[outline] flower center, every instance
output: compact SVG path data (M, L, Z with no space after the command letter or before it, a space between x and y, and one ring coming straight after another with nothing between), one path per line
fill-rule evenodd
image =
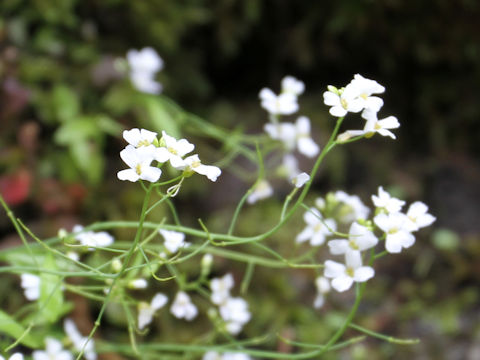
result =
M141 166L141 164L137 164L135 167L135 170L138 175L141 175L142 171Z
M346 275L348 275L348 276L353 278L354 276L354 269L351 267L347 267L345 271Z
M319 224L315 225L314 230L314 232L318 232L322 229L323 225L324 224L318 223Z
M359 250L359 247L355 240L353 240L353 239L349 241L349 247L353 249L354 250Z
M348 110L348 102L343 98L341 98L340 101L342 107L346 110Z
M394 234L398 232L399 230L399 229L395 227L391 229L388 231L388 234Z
M359 96L365 100L367 100L368 95L365 93L363 93Z
M374 129L376 130L380 130L382 128L378 122L376 123L375 124Z
M201 165L201 161L193 161L191 165L192 168L195 168Z
M168 147L167 150L171 153L175 155L177 155L177 150L172 147Z
M142 140L138 142L137 147L137 148L143 146L149 146L150 144L150 142L149 141L145 139L146 140Z

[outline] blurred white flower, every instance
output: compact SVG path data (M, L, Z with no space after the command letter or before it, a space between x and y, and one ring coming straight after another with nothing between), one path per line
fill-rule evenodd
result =
M332 219L323 219L319 211L315 208L311 208L310 210L305 213L303 218L307 225L301 233L297 235L296 240L297 243L302 243L308 240L312 246L316 246L321 245L324 243L327 236L332 234L329 228L336 232L336 222Z
M271 114L274 115L289 115L295 113L299 108L297 101L297 96L292 93L284 93L277 95L271 90L267 88L263 88L259 93L259 97L261 101L261 106Z
M71 341L75 349L79 352L84 351L84 356L86 360L97 360L97 355L95 351L95 344L93 338L88 341L88 337L81 334L77 328L74 322L70 319L65 319L64 324L64 330L67 335Z
M359 74L356 74L351 82L351 83L356 89L358 93L358 97L360 101L363 101L363 108L366 110L370 110L374 112L378 112L383 105L383 101L381 98L371 95L375 94L379 94L384 92L385 88L376 81L365 78Z
M324 276L332 279L331 284L334 289L340 292L348 290L354 282L364 282L373 277L374 275L374 268L367 266L362 266L362 264L360 252L347 252L345 255L345 264L339 263L328 259L325 264Z
M8 360L22 360L24 359L23 354L17 352L17 353L12 354L9 358ZM5 360L5 358L4 357L0 355L0 360Z
M371 210L368 207L364 205L360 198L356 195L350 195L343 191L335 191L335 197L337 201L343 203L347 208L346 212L343 208L340 215L341 217L341 221L348 223L349 222L356 221L360 219L367 219Z
M301 95L304 91L305 90L305 86L303 82L299 80L292 76L286 76L281 80L282 93L290 93L296 96L297 96Z
M144 329L146 325L150 324L156 311L157 311L161 308L167 303L168 299L165 295L161 293L157 293L153 298L150 304L141 301L138 305L138 327L140 330Z
M315 283L317 291L317 295L314 301L314 308L321 308L324 304L325 300L325 296L329 291L330 293L330 282L325 277L321 276L320 276L316 278Z
M148 47L139 51L135 50L129 50L127 54L127 59L130 69L130 79L136 89L142 92L154 94L157 94L161 92L162 88L161 84L154 80L155 74L157 72L163 68L163 60L158 55L154 49Z
M415 243L415 237L410 232L409 221L407 216L402 213L394 213L386 214L382 213L374 217L374 223L386 234L385 245L386 250L390 253L400 253L403 248L409 248Z
M237 353L227 352L223 354L223 360L251 360L251 358L249 355L241 353Z
M310 122L309 118L305 116L300 116L297 120L295 124L296 136L296 144L299 152L304 155L310 158L314 157L318 154L320 149L318 145L313 141L310 135Z
M247 199L247 203L249 204L253 204L260 200L267 198L273 195L273 189L269 183L265 180L263 179L256 184L253 190L250 194Z
M211 300L214 304L219 305L225 302L230 296L230 291L234 285L234 281L233 277L231 273L226 273L223 277L219 278L213 278L210 282L210 288L212 292L211 296Z
M219 306L220 314L222 318L226 323L226 328L229 333L234 334L238 334L241 330L244 325L251 319L251 315L248 309L248 303L242 298L238 297L234 298L230 297Z
M129 169L122 170L117 173L117 177L121 180L127 180L132 182L136 182L140 179L152 182L156 182L160 177L162 172L159 168L150 166L151 162L153 161L154 157L158 150L155 146L151 145L137 148L131 145L127 145L125 149L120 152L120 156L125 163L131 168Z
M84 227L80 225L75 225L72 230L74 234L74 238L81 243L81 245L88 247L91 252L96 247L107 247L114 243L114 239L109 233L102 231L103 232L83 231Z
M384 190L382 186L379 186L378 191L378 195L372 195L372 201L376 207L385 211L388 213L395 213L399 212L405 203L405 201L392 197L389 193Z
M184 248L189 246L191 244L189 243L184 241L185 239L185 234L180 232L161 229L157 230L162 236L164 239L164 245L167 250L172 254L176 253L180 248Z
M197 316L198 312L196 306L192 303L190 298L187 293L183 292L184 291L179 291L176 296L171 306L170 311L174 316L180 319L184 318L188 321L193 320Z
M350 227L348 240L344 239L340 239L330 240L328 244L331 254L336 255L346 254L349 251L364 251L373 247L378 243L378 239L373 233L365 227L361 225L356 222L353 222Z
M148 281L142 278L137 278L139 279L133 279L128 282L128 287L132 289L144 289L148 287Z
M32 354L33 360L73 360L73 356L71 352L63 349L62 343L58 340L53 338L48 337L45 339L46 347L45 351L41 350L35 350Z
M24 290L24 294L27 299L31 301L37 300L40 296L40 277L36 275L30 274L22 274L21 277L21 286Z

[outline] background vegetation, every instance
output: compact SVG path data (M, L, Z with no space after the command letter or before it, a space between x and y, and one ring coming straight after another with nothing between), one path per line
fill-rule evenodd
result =
M358 72L386 86L384 115L396 114L402 125L394 145L379 138L350 145L331 155L313 189L320 196L331 190L341 189L361 195L365 202L381 183L407 200L423 199L437 218L434 229L417 240L415 247L381 266L361 311L361 322L377 331L407 337L421 337L421 344L403 347L371 340L356 346L347 358L401 358L476 359L480 357L479 265L480 245L480 167L479 160L480 74L480 4L473 0L443 1L396 1L344 0L340 1L234 0L132 1L120 0L4 0L0 2L0 190L20 217L41 237L56 234L58 228L97 220L137 218L142 194L137 187L118 182L114 173L122 166L117 152L122 148L121 129L139 126L158 131L166 127L194 138L187 121L166 105L164 99L134 93L116 61L132 48L154 47L167 64L159 77L164 87L164 94L189 111L224 127L253 133L260 132L267 115L260 109L257 94L263 85L277 89L280 79L288 73L306 82L307 91L301 100L302 111L312 119L315 139L322 144L333 125L321 96L327 84L343 86ZM270 279L271 288L258 299L258 327L268 323L282 305L277 327L281 334L311 333L313 343L330 327L334 327L351 298L338 295L319 313L300 306L313 301L312 274L297 271ZM235 181L228 173L214 188L204 183L191 184L177 201L185 219L214 214L208 221L218 227L227 215L215 211L237 200L251 183ZM257 233L268 221L269 209L276 206L276 198L250 208L241 226L248 233ZM18 287L18 279L9 278L0 283L0 302L3 309L16 309L20 301L9 296L11 287ZM19 243L6 217L0 217L1 248ZM205 140L202 146L213 155L219 144ZM278 243L293 241L296 229L279 237ZM267 220L260 225L255 221L260 213ZM78 314L87 324L92 317ZM258 277L272 275L259 270Z

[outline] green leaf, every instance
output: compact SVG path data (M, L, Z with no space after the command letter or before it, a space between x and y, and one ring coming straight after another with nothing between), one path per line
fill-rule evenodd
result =
M25 333L26 329L19 323L14 320L11 316L4 312L0 310L0 333L7 335L15 339L15 340L20 339L20 343L26 346L33 348L37 348L41 346L41 342L37 339L33 338L31 334Z
M62 314L63 304L64 303L62 287L62 280L60 276L48 273L42 273L40 276L40 288L39 309L41 314L48 322L53 323L57 321ZM50 254L48 254L45 259L42 267L45 269L57 271L57 266L54 257Z
M82 142L89 138L94 138L98 137L100 133L94 121L89 117L79 117L67 123L65 123L55 132L54 137L55 142L60 145L69 145L75 142Z
M165 131L167 134L176 138L179 138L181 134L177 123L173 116L167 110L164 106L162 102L157 99L153 97L145 97L144 100L145 107L147 111L149 120L151 126L150 130L157 131L161 137L161 131Z
M64 85L58 85L53 89L52 96L52 101L55 111L57 118L60 122L66 122L72 120L79 114L80 106L78 98L76 94L71 89Z

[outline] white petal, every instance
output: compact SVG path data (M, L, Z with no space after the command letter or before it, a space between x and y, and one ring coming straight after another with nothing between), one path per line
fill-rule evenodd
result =
M194 171L202 175L206 175L208 179L214 182L217 180L218 176L222 175L221 174L221 169L215 166L201 164L201 165L198 166L193 168Z
M296 236L296 242L298 243L302 243L308 240L312 237L314 233L313 228L307 226L301 233Z
M373 277L375 272L373 268L368 266L363 266L354 270L354 280L357 282L364 282L368 280Z
M324 103L329 106L338 106L340 103L340 99L339 95L329 91L327 91L323 93Z
M318 145L309 137L301 137L300 139L299 137L297 144L299 152L306 156L311 158L315 156L319 153L320 149Z
M145 168L144 168L141 175L140 176L141 179L152 182L157 182L160 177L162 173L161 169L155 167L151 167L149 166Z
M330 114L336 117L342 117L346 115L348 111L343 108L344 107L338 106L333 106L335 107L331 107L329 111Z
M161 293L157 293L153 298L150 305L152 309L157 310L164 306L167 302L168 300L167 296Z
M131 169L124 169L126 170L122 170L117 173L117 176L119 180L127 180L133 182L139 181L140 177L136 172L135 170Z
M384 129L392 129L400 127L400 123L399 123L397 118L393 116L390 116L386 118L378 121L379 125Z
M344 275L346 269L345 265L331 260L326 260L325 263L324 276L328 278L336 278Z
M385 247L388 252L391 253L400 253L402 249L402 244L401 239L398 239L398 237L387 236L385 243Z
M304 172L300 173L302 174L299 174L292 179L292 182L296 188L301 188L306 182L310 180L310 176Z
M164 147L159 147L161 148L156 148L154 152L153 153L153 158L157 161L161 163L163 163L169 160L170 156L170 154L168 150Z
M350 277L346 276L342 276L340 277L334 278L331 283L333 288L339 292L343 292L347 290L351 287L353 283L353 279Z
M334 255L338 255L345 254L349 247L348 242L347 240L343 240L338 239L334 240L330 240L328 243L329 249L331 254Z

